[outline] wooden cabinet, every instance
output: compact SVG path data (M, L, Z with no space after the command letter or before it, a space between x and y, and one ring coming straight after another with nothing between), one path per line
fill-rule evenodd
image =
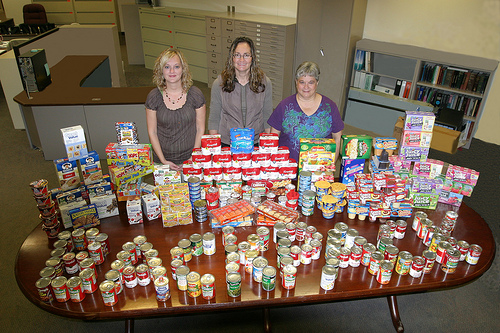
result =
M377 91L381 96L379 103L381 108L385 107L391 110L394 99L398 99L414 104L423 102L431 105L437 114L439 108L453 109L463 115L463 127L458 129L462 132L459 141L459 147L469 148L471 140L477 128L490 87L493 75L498 65L498 61L494 60L410 46L370 40L361 40L357 43L352 70L350 99L359 94L359 90L366 92ZM345 116L351 118L353 109L348 108ZM366 102L365 113L373 112ZM363 113L363 109L356 112Z

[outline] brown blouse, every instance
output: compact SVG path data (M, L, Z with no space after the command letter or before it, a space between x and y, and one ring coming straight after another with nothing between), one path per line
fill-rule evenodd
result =
M153 89L148 95L145 104L146 108L157 111L157 131L158 137L164 156L167 160L177 164L181 164L190 158L194 147L196 134L196 110L205 104L205 97L199 88L192 86L189 90L187 95L185 104L180 108L175 110L168 109L164 103L161 91L157 88ZM160 163L159 159L154 153L154 162Z

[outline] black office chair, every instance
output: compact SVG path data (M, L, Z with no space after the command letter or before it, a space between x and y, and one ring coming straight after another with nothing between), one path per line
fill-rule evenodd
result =
M24 23L27 24L45 24L48 22L46 12L44 7L40 4L27 4L23 6L23 15Z

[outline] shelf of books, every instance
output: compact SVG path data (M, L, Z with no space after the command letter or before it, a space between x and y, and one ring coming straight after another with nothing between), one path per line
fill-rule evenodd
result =
M402 98L430 103L435 106L436 113L443 108L459 111L463 114L462 128L455 128L461 132L459 147L469 148L471 140L476 130L480 119L491 82L491 78L498 65L498 61L494 60L434 50L414 46L388 43L364 39L357 42L351 80L351 87L372 91L376 91Z

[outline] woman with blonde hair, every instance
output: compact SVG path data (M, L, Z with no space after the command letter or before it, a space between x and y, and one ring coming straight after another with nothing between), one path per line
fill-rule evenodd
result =
M191 75L188 64L182 52L176 49L167 49L156 59L153 71L153 82L157 87L149 93L145 104L149 139L154 151L154 162L169 165L172 170L181 170L183 161L190 160L193 148L201 147L201 137L205 131L205 122L206 104L204 96L200 89L193 85Z

